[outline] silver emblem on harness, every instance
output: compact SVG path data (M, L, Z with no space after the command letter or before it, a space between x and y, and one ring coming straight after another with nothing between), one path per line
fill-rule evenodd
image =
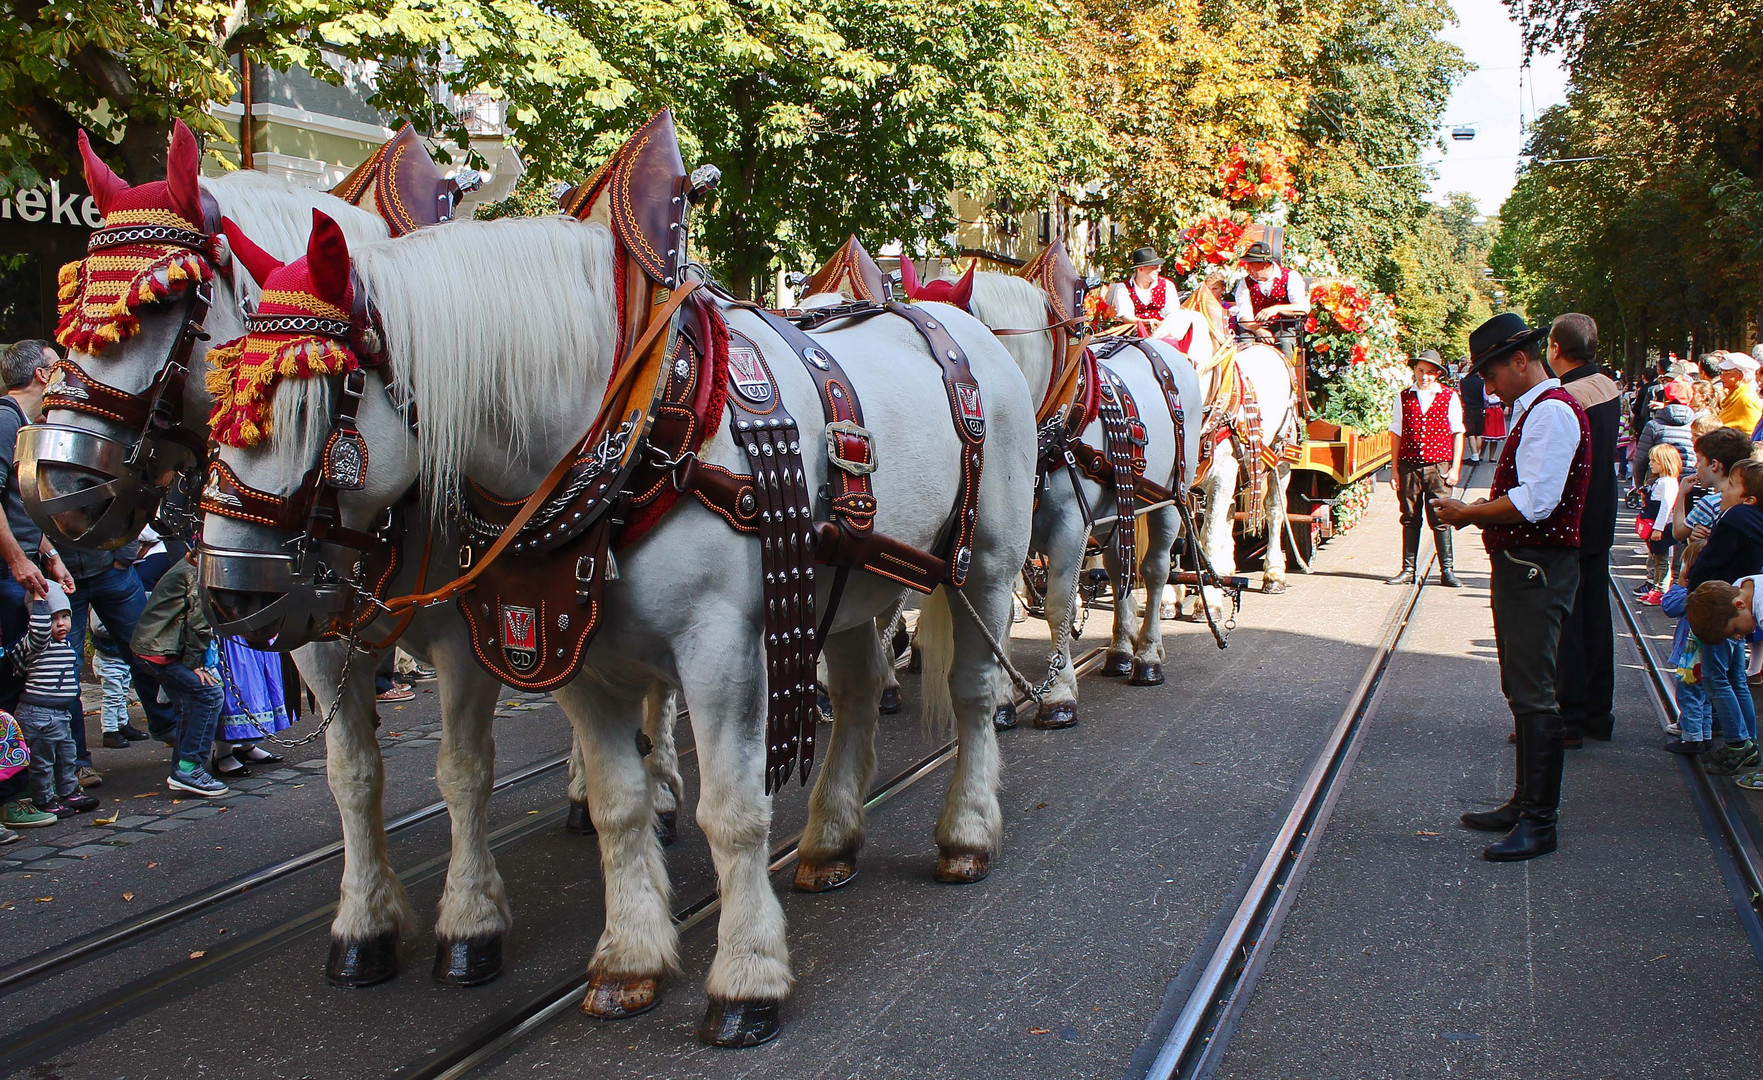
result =
M753 403L762 405L770 403L774 393L771 381L755 349L745 346L732 346L729 351L729 374L735 390L743 398Z
M503 650L514 670L524 673L532 670L537 666L539 658L536 609L530 607L503 605L501 610L502 620L502 644Z

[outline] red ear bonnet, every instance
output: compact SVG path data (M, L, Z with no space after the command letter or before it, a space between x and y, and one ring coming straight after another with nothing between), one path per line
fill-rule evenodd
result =
M193 133L180 119L174 123L167 162L167 190L172 210L187 221L199 224L203 221L199 190L200 154Z
M256 245L231 218L222 217L222 229L234 255L245 267L251 277L261 288L267 281L271 273L282 268L284 264Z
M970 264L961 280L953 282L943 279L937 279L921 285L910 258L903 256L901 262L903 287L909 300L945 302L966 310L971 298L976 262Z
M313 228L309 241L306 262L312 281L314 295L342 310L348 311L350 307L350 258L346 241L341 229L333 219L314 208L313 215Z
M902 285L907 298L915 300L919 298L920 283L913 263L910 256L902 254L901 261Z
M88 187L101 213L108 213L112 203L117 195L127 190L130 186L93 153L87 133L82 129L77 136L79 149L82 160L82 170Z
M961 279L951 288L947 297L947 302L963 309L968 309L971 297L977 260L970 263L969 267Z

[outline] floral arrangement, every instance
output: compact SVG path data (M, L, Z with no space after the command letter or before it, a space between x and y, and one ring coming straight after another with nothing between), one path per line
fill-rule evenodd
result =
M1204 268L1228 265L1236 261L1243 246L1241 242L1246 230L1246 224L1224 214L1215 214L1198 220L1183 233L1184 247L1171 262L1172 271L1185 276Z
M1336 534L1347 532L1364 517L1371 503L1375 482L1375 476L1367 476L1340 488L1331 507L1331 516Z
M1286 156L1276 150L1255 146L1246 149L1242 144L1233 144L1219 173L1219 182L1223 198L1234 207L1247 210L1264 210L1281 203L1293 203L1299 199L1295 177Z

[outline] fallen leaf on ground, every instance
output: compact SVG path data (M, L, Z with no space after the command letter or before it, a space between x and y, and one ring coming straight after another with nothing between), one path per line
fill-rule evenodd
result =
M159 793L156 792L145 792L147 793L137 794L131 797L136 799L149 798L153 797Z
M115 823L118 819L120 815L120 810L113 811L109 818L95 817L87 824L92 825L110 825Z
M1042 1028L1029 1028L1027 1033L1036 1035L1049 1034L1051 1029Z
M134 898L134 894L131 892L125 892L121 894L124 901L129 903Z
M193 960L202 958L206 955L205 950L196 950L189 953L189 958Z
M1420 830L1414 835L1428 837L1432 837L1441 835L1440 832L1427 830Z
M538 814L541 811L535 810L530 810L526 812L529 816Z
M12 910L15 906L12 902L8 901L4 902L0 902L0 910Z
M1661 954L1660 956L1653 958L1653 960L1648 962L1656 962L1665 959L1668 954Z
M149 862L146 866L147 869L151 869L156 868L159 864L156 862Z
M1048 807L1049 803L1045 802L1041 802L1036 805L1036 809L1043 809Z
M53 896L36 897L36 902L43 903L49 902L53 900Z

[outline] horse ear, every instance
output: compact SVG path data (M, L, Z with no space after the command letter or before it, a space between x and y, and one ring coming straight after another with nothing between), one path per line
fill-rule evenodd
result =
M954 286L951 291L947 302L965 310L969 307L974 281L974 276L977 263L977 259L972 262L964 275Z
M199 189L200 165L200 154L193 132L179 119L174 122L167 162L167 188L177 214L200 228L203 222Z
M128 189L129 185L92 152L88 136L84 130L80 130L77 139L86 183L101 213L107 213L112 200L118 195Z
M221 223L222 231L235 258L243 264L254 281L261 287L271 273L285 265L263 250L250 239L237 224L224 216Z
M313 212L313 226L307 250L307 265L317 297L345 310L349 309L350 258L345 237L340 227L332 218L315 208Z
M910 256L903 253L901 259L902 286L906 295L909 299L918 299L920 284L913 262Z

